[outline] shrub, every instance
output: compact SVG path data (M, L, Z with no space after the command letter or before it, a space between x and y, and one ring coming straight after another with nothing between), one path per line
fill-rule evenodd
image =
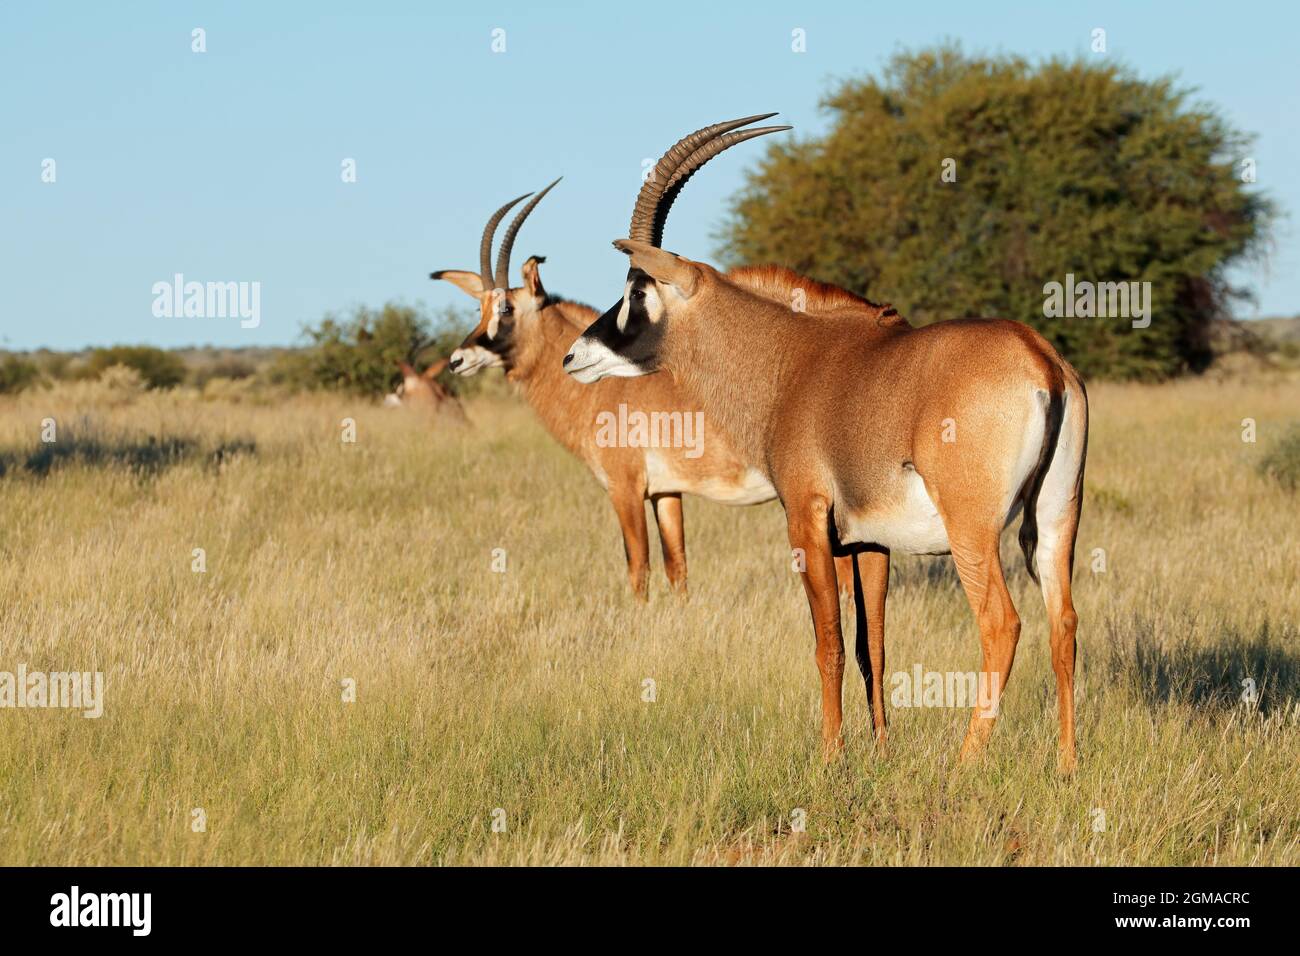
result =
M209 382L215 379L234 381L253 378L258 370L257 365L249 359L234 355L226 355L211 360L197 366L191 373L191 384L201 389Z
M64 352L42 351L40 355L40 364L44 377L56 381L60 381L76 377L73 373L74 362L71 354Z
M86 377L97 378L109 368L121 365L135 370L146 387L154 389L175 387L185 380L187 370L184 362L175 354L158 348L147 346L115 346L110 348L99 348L93 350L86 364L84 372Z
M36 364L20 356L9 354L0 363L0 394L15 394L33 385L40 380L41 374Z

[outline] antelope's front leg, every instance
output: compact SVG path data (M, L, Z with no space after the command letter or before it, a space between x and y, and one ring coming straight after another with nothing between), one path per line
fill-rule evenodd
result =
M823 498L815 497L800 503L787 502L787 515L790 544L803 559L802 578L812 615L816 640L816 660L822 685L823 753L828 762L843 749L842 724L842 684L844 665L844 653L836 572L828 532L829 503Z
M687 586L687 573L684 526L681 494L659 494L652 498L655 516L661 543L665 573L673 590L684 598Z
M643 603L648 600L648 585L649 543L645 509L644 486L636 483L611 485L610 496L620 523L626 555L628 576L635 597Z

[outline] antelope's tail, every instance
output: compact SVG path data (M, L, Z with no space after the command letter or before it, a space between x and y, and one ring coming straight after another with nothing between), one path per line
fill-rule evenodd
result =
M1066 394L1062 377L1058 372L1049 388L1037 390L1036 394L1045 404L1045 434L1037 462L1026 480L1022 490L1023 516L1018 538L1026 563L1028 573L1036 584L1040 584L1035 558L1038 539L1037 502L1044 479L1050 467L1057 446L1065 411Z

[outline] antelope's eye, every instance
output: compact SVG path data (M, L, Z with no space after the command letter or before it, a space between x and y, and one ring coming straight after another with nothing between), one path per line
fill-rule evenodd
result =
M636 301L640 301L645 299L645 294L644 290L638 289L632 292L632 299Z

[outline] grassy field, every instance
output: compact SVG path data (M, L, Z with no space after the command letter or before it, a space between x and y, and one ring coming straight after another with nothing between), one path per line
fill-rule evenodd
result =
M0 864L1300 864L1300 572L1298 499L1256 472L1256 462L1300 411L1300 382L1279 380L1092 387L1094 417L1075 597L1080 616L1080 771L1070 779L1055 774L1055 703L1043 611L1009 533L1004 550L1025 630L992 749L978 765L956 766L966 709L891 707L891 750L881 759L870 742L861 680L846 673L846 754L830 768L820 763L818 687L807 608L789 558L780 506L738 509L687 502L691 599L670 596L657 565L648 607L629 596L615 517L598 485L511 398L476 398L469 430L343 398L300 398L278 407L169 394L127 395L92 386L0 401L0 671L103 671L104 716L91 720L69 710L0 709ZM895 560L887 632L888 671L978 669L975 625L948 558ZM56 420L57 443L41 443L42 419ZM1258 442L1242 442L1242 418L1257 421ZM356 443L340 441L343 418L356 419ZM1254 706L1240 700L1247 678L1259 689ZM505 549L506 573L493 572L494 549Z

